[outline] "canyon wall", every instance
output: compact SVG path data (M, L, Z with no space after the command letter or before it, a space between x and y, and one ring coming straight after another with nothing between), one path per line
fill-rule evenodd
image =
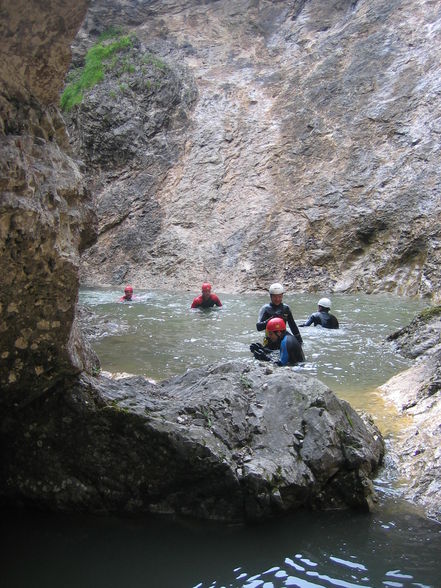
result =
M94 0L73 48L77 65L102 31L119 26L136 35L141 55L153 55L166 65L156 91L132 88L112 99L112 89L118 91L118 80L92 89L68 120L73 145L88 164L99 217L99 239L83 257L82 278L83 284L118 284L128 281L145 288L196 288L207 278L221 291L263 290L274 280L283 282L290 291L385 292L439 299L440 269L440 198L439 179L441 7L438 2L405 0L319 0L280 2L271 0L173 1L130 2ZM113 146L112 166L103 166L98 155Z
M78 278L80 254L96 237L96 221L91 198L77 164L67 152L69 147L64 122L56 106L71 57L69 46L82 22L88 3L82 0L67 10L64 2L53 0L41 4L18 1L2 2L0 33L0 170L1 178L0 265L2 269L0 284L0 371L1 403L13 399L16 405L25 403L65 378L69 378L92 365L80 333L73 322L78 293Z

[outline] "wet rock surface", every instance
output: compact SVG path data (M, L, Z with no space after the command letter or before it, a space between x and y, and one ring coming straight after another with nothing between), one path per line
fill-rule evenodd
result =
M133 263L146 268L152 256L149 246L157 241L164 226L164 212L157 198L157 194L170 169L176 166L184 153L189 122L188 115L197 96L196 84L183 65L168 61L133 36L130 46L113 57L112 64L107 63L105 79L86 94L81 104L65 116L69 129L72 145L83 162L89 185L94 194L99 223L100 245L93 246L83 259L83 274L91 259L100 265L108 282L117 284L129 279ZM154 255L168 255L165 250Z
M238 361L190 371L160 384L153 384L142 378L82 380L66 391L55 391L25 407L10 410L2 425L3 446L7 457L2 471L1 498L3 502L28 504L51 509L100 511L169 513L226 521L258 520L302 507L319 508L372 508L376 500L371 478L382 459L383 445L381 435L369 419L363 420L346 402L338 400L331 391L315 379L297 374L288 369L243 365Z
M393 444L393 451L395 467L399 476L405 481L400 487L400 491L405 498L423 507L430 516L441 522L441 455L440 450L441 424L441 306L428 308L408 326L395 333L389 338L403 355L417 359L414 366L392 378L380 388L385 397L395 404L399 411L409 418L410 423L405 426Z

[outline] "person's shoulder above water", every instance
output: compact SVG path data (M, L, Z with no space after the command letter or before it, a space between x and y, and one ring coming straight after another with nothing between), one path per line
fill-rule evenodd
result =
M121 302L129 302L133 300L133 288L131 285L127 285L124 289L124 295L118 300Z
M284 289L280 283L272 283L269 288L270 302L266 303L260 308L256 325L256 329L259 331L265 330L267 324L270 319L275 316L282 316L283 312L283 302L282 304Z
M301 345L296 337L287 331L282 339L280 346L280 357L277 365L295 365L301 362L305 362L305 356Z
M210 308L215 306L222 307L222 303L217 295L211 292L212 287L210 283L206 282L202 284L201 291L202 293L198 296L194 298L190 308Z
M331 306L331 302L329 298L321 298L318 302L318 311L310 315L308 319L305 323L298 325L301 327L307 327L313 324L315 326L321 326L328 329L339 329L339 324L338 320L334 315L330 313Z
M275 363L281 366L295 365L306 360L300 343L297 338L286 330L286 323L281 317L273 317L267 322L266 331L269 341L275 348L280 347L280 353L279 358ZM250 345L250 350L253 354L255 358L261 361L271 361L271 351L268 345L263 346L257 343Z
M257 331L262 331L266 329L266 326L269 320L274 317L279 317L283 319L293 334L302 345L303 341L300 333L289 306L283 302L284 288L282 284L278 283L273 283L269 288L270 302L260 308L256 326Z

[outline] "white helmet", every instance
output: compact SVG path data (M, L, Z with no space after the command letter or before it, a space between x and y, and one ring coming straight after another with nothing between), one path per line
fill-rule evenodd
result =
M318 302L318 306L329 309L331 308L331 302L329 298L321 298Z
M282 294L284 293L284 289L282 285L279 283L274 283L270 286L269 291L270 295L276 294L274 295Z

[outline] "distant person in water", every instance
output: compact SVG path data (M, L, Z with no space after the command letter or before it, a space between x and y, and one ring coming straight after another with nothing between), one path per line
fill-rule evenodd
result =
M303 352L302 347L297 338L286 330L286 323L281 317L273 317L268 322L266 326L267 335L273 349L280 348L280 354L279 358L275 363L280 366L291 366L299 363L305 361L305 357ZM250 345L250 349L256 359L260 361L271 361L271 352L269 348L257 343Z
M326 298L321 298L318 302L318 312L313 313L305 323L298 326L302 327L306 327L312 325L316 326L319 325L325 328L330 329L339 329L339 323L337 319L334 315L330 313L331 305L330 299Z
M133 289L131 285L127 285L124 290L124 294L120 299L119 301L122 302L128 302L132 301L133 295Z
M266 330L269 320L274 317L282 318L289 327L292 333L300 345L303 343L302 337L296 324L289 306L283 303L284 287L279 283L274 283L269 287L270 303L264 305L260 309L256 326L257 331L261 331ZM264 346L274 350L279 348L273 345L278 345L280 341L270 338L267 332L264 341Z
M210 308L215 306L222 307L222 303L217 295L211 292L211 284L207 283L203 283L201 288L202 294L194 298L191 307L192 309L197 308Z

